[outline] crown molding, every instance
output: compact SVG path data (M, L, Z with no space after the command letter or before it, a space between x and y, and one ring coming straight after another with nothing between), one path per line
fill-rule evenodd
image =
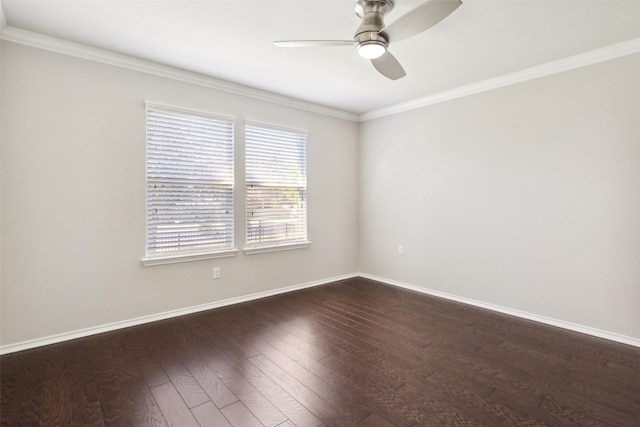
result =
M3 26L0 38L12 42L128 69L171 79L268 102L350 121L362 122L396 114L524 82L638 53L640 53L640 37L522 70L418 98L405 102L359 114L329 107L222 80L177 68L45 35L5 25L4 16L0 1L0 20Z
M0 38L4 40L80 58L167 78L268 102L350 121L357 121L359 116L354 113L325 106L222 80L177 68L77 43L8 26L3 28Z
M565 58L504 75L441 92L435 94L364 113L359 116L359 121L366 121L400 113L419 108L508 86L591 65L611 60L640 52L640 37L630 40Z

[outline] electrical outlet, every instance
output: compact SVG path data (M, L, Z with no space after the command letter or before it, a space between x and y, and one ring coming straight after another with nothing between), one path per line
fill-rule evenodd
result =
M398 253L399 255L403 255L404 253L404 249L403 245L399 245L398 248Z
M219 279L221 276L220 268L218 267L214 267L213 270L213 279Z

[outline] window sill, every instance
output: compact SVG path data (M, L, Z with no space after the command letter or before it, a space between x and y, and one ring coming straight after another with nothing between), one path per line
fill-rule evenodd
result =
M140 260L144 266L151 266L186 262L217 258L232 257L238 253L238 249L231 249L227 250L214 252L196 253L181 254L158 256L145 257Z
M303 241L305 242L290 243L277 245L273 245L253 247L247 247L243 248L243 252L248 255L271 252L291 250L306 248L312 243L309 241Z

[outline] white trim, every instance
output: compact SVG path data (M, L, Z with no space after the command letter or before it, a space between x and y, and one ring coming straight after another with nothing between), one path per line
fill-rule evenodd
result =
M204 253L179 254L148 257L141 258L141 261L144 266L151 266L186 262L219 258L234 257L238 252L237 248L228 250Z
M512 85L548 76L570 70L607 61L640 52L640 37L630 40L547 63L493 78L437 93L398 104L364 113L359 116L359 121L365 121L396 114L423 107Z
M226 306L259 299L271 296L357 277L361 277L406 289L486 309L589 335L633 346L640 347L640 339L568 322L529 313L433 290L402 282L364 273L353 273L334 277L252 294L165 312L83 329L25 341L17 343L0 346L0 355L21 351L125 328L177 317Z
M201 86L298 109L346 120L357 121L357 114L257 89L225 81L181 69L144 60L121 54L72 42L12 27L7 25L2 31L0 38L8 41L85 59L158 76Z
M382 277L358 272L358 276L391 285L429 295L474 306L509 315L569 330L637 347L640 347L640 339L633 337L602 330L583 325L547 317L480 301L451 294Z
M353 278L359 276L355 273L352 273L280 288L203 304L199 305L131 319L79 330L21 342L17 343L0 346L0 355L16 352L98 334L111 331L191 314L240 303L256 300L275 295L327 284L342 280Z
M282 251L299 249L306 248L312 243L309 240L304 242L290 243L278 245L263 246L253 247L247 247L243 248L243 252L247 255L257 254L262 253Z

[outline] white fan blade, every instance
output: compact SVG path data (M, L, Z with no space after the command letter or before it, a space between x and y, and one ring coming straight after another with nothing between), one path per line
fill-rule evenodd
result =
M312 47L335 46L354 46L354 40L288 40L286 41L273 41L274 45L278 47Z
M406 72L394 56L387 50L383 55L377 58L370 61L379 73L392 80L396 80L406 76Z
M460 0L430 0L413 9L380 31L387 34L390 43L406 39L422 32L432 27L452 13L462 4Z

